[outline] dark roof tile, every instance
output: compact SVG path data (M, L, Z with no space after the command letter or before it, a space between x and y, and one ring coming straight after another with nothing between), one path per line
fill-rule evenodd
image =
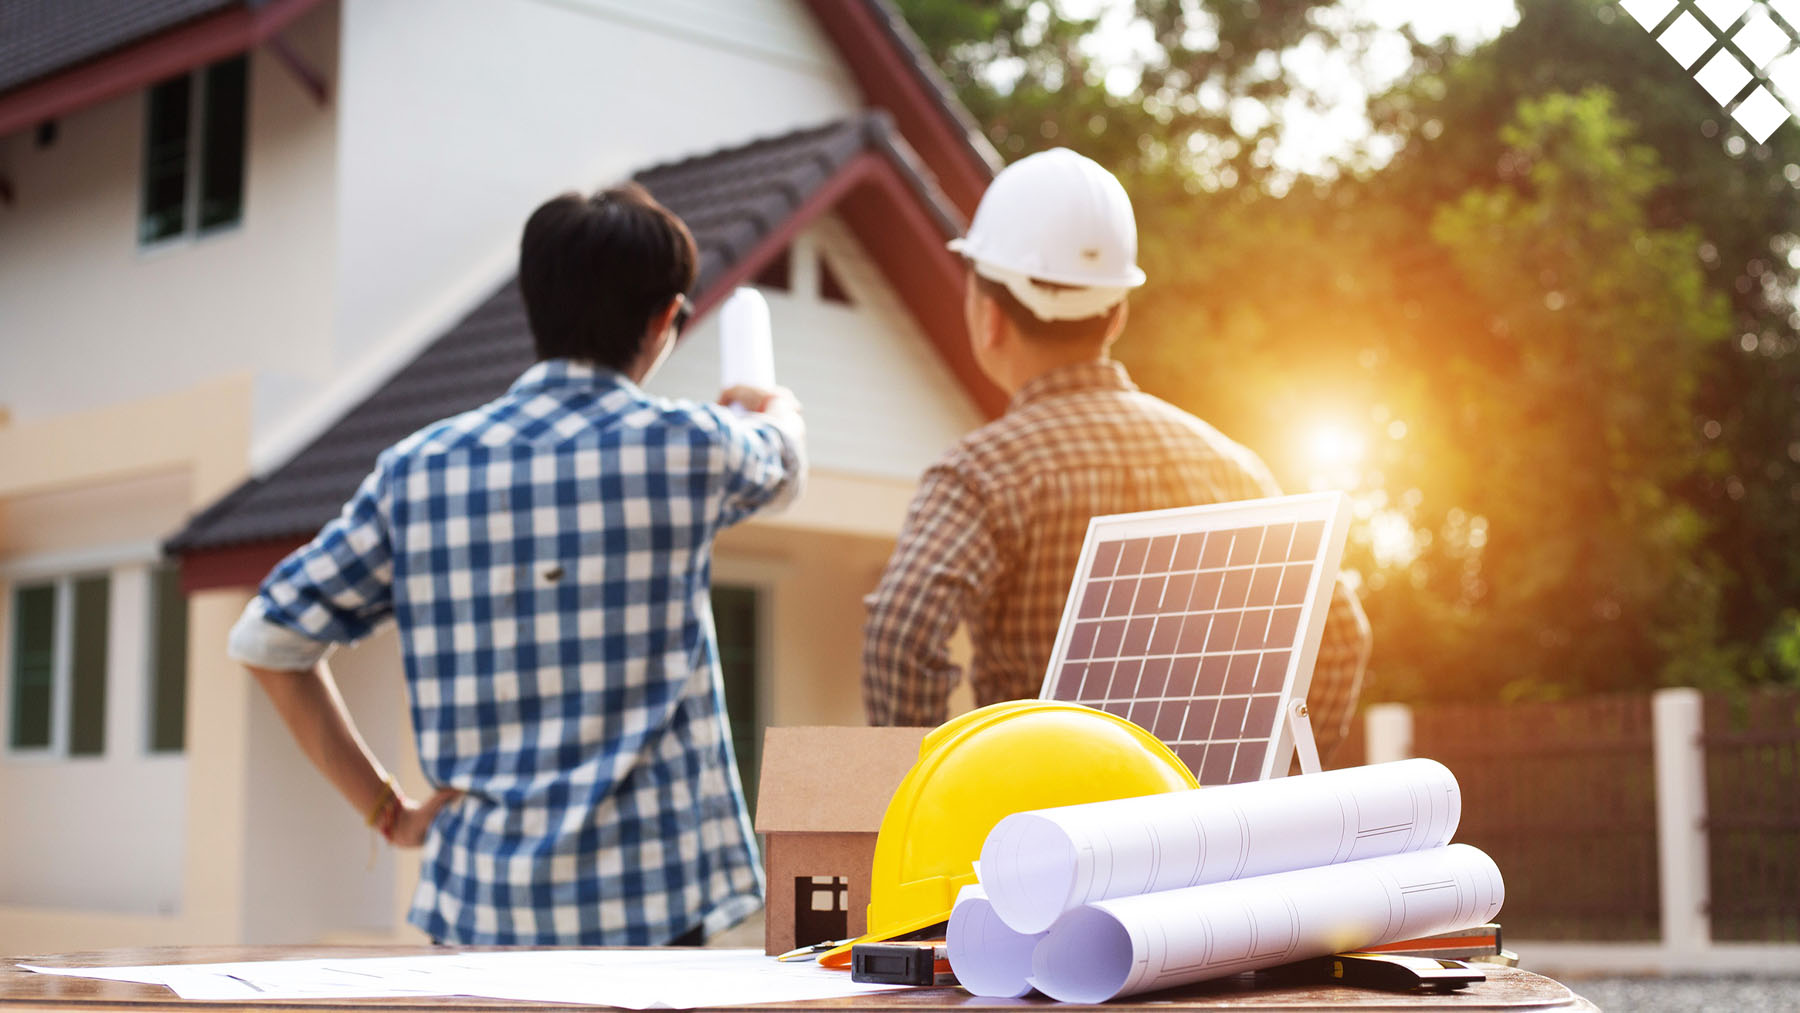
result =
M43 77L231 6L256 6L252 0L7 0L0 4L0 94Z

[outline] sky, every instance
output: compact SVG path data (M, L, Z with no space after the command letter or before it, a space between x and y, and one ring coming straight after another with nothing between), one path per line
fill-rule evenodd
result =
M1463 49L1492 38L1517 20L1513 0L1341 0L1349 18L1363 18L1394 32L1376 40L1359 73L1354 55L1329 49L1313 40L1303 44L1287 56L1300 81L1328 100L1324 111L1309 110L1297 99L1283 112L1290 126L1275 161L1294 171L1322 171L1334 156L1347 153L1358 141L1368 139L1369 125L1363 111L1370 89L1378 91L1399 78L1408 65L1406 45L1397 29L1407 24L1428 41L1452 36ZM1093 53L1107 66L1129 67L1135 53L1148 44L1147 33L1132 30L1128 0L1060 0L1061 9L1074 16L1103 15L1102 25L1093 40ZM1391 154L1376 144L1371 154L1379 161ZM1123 88L1135 79L1129 70L1121 70ZM1322 17L1345 17L1343 13L1327 11ZM1246 116L1255 117L1255 110L1245 110Z

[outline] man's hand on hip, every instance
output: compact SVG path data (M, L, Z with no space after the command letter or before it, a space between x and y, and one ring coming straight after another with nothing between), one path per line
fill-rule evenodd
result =
M428 799L422 803L404 798L399 799L400 811L396 817L389 839L392 844L403 847L419 847L424 841L428 831L438 812L444 805L462 796L462 791L451 788L440 788Z

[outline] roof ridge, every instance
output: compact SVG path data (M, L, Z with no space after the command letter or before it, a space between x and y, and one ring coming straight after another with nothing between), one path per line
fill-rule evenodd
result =
M783 148L801 140L826 137L839 133L889 130L892 126L876 126L876 121L891 125L891 119L885 111L864 109L834 120L777 134L758 137L746 142L723 146L650 166L633 173L632 179L641 181L649 177L669 174L693 166L712 162L723 157L746 156L762 150Z

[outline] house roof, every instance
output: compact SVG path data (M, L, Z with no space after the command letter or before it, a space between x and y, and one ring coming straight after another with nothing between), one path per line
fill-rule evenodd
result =
M877 229L892 260L887 273L906 272L900 265L952 260L942 244L962 231L956 210L922 171L884 113L872 113L646 169L633 176L689 224L701 252L695 304L702 315L784 249L798 231L827 210L838 210L860 235ZM353 493L381 450L421 427L498 397L535 358L515 278L509 281L278 469L247 481L196 516L166 544L168 551L190 557L253 543L296 542L313 534ZM896 283L925 314L942 313L943 293L959 274L939 274ZM957 337L933 336L942 354L968 354ZM220 586L190 572L188 586ZM967 373L969 365L952 358L951 370Z
M321 0L5 0L0 3L0 137L264 44ZM802 0L843 57L869 106L890 110L955 207L969 215L1001 161L888 0Z
M243 0L13 0L0 6L0 92L5 92L53 72L64 69L230 6L250 6Z
M972 215L988 183L1004 162L931 60L915 34L889 0L803 0L844 59L870 106L887 109L894 115L901 131L924 157L946 194L965 215Z
M322 0L8 0L0 5L0 136L147 86L168 77L247 50L275 36L294 19Z

